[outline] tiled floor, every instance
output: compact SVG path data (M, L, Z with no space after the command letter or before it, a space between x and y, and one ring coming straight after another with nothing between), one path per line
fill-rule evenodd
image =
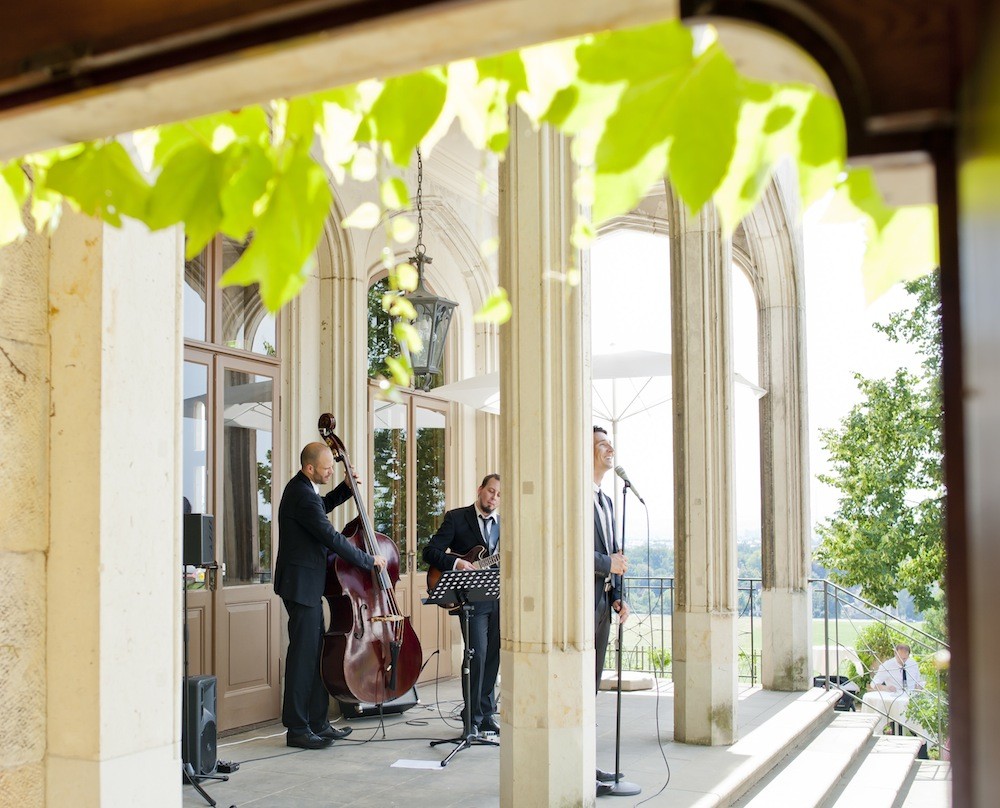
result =
M421 704L400 715L386 716L384 728L374 719L354 720L352 737L319 752L286 748L283 728L277 725L220 740L219 759L240 762L240 768L226 783L205 782L204 787L222 808L330 808L334 806L405 806L409 808L480 808L499 805L499 748L482 746L460 751L447 768L418 769L394 766L399 760L441 761L452 746L429 747L429 739L456 737L462 725L456 715L461 705L457 680L418 687ZM741 692L738 710L739 734L746 741L729 747L703 747L672 743L672 685L668 681L655 690L622 694L622 768L629 780L643 787L642 795L628 800L603 799L600 804L634 805L651 797L645 806L715 806L729 784L745 776L748 764L762 745L780 749L784 737L796 733L807 714L816 715L818 696L747 689ZM601 693L598 698L598 766L611 771L615 765L615 693ZM184 807L193 808L207 804L191 786L184 787Z

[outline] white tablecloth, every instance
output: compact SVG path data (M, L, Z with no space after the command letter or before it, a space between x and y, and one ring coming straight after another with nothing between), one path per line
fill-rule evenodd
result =
M917 733L925 734L926 732L920 724L906 718L906 713L909 700L909 694L901 691L869 691L864 695L861 712L887 714L890 720L900 724Z

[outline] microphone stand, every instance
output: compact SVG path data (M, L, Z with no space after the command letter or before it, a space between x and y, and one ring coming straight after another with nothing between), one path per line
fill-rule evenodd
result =
M623 623L618 619L617 628L616 669L616 689L617 693L616 722L615 780L611 785L610 796L630 797L641 793L641 787L633 782L622 780L620 759L621 753L622 668ZM631 486L629 481L625 479L623 488L622 510L621 553L625 555L625 524L627 493ZM625 575L620 576L622 593L622 602L626 602L625 597Z

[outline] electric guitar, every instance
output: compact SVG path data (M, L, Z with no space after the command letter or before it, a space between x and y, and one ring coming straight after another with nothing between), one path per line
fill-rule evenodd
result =
M491 555L483 555L487 552L485 547L476 546L463 555L446 551L446 555L471 563L476 570L485 569L499 566L500 555L499 551ZM427 573L427 589L431 590L436 586L444 572L436 567L430 566ZM457 607L458 603L440 603L441 608L452 609Z

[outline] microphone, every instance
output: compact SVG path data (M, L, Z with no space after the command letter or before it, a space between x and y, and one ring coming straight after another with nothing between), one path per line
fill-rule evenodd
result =
M629 479L624 469L620 464L614 468L616 474L623 480L626 486L626 489L631 489L632 493L638 498L641 503L645 505L645 502L635 487Z

